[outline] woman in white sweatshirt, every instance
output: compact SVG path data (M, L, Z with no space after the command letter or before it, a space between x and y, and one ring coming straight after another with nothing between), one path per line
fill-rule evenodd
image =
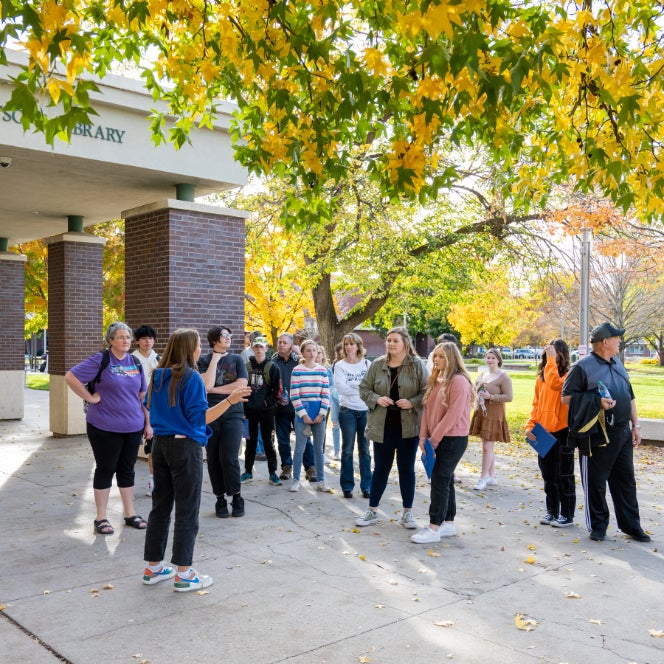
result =
M365 359L365 351L361 337L353 332L343 336L342 347L342 359L334 364L334 382L339 395L339 421L342 437L340 484L345 498L352 498L355 483L353 458L354 444L357 438L360 475L360 487L363 497L369 498L372 475L369 442L365 434L368 407L360 397L359 386L370 365L369 361Z

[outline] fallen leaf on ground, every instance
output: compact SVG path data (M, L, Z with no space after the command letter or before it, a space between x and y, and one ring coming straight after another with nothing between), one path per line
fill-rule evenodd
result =
M433 622L434 626L445 627L450 627L454 625L454 622L449 620L445 620L443 621L439 621Z
M210 594L210 591L208 590L200 590L196 591L196 594L201 596L204 595Z
M363 561L367 560L366 559L365 555L361 554L360 556L359 554L359 559Z
M380 609L384 609L385 607L385 605L381 604L376 604L374 608Z
M372 661L370 657L366 656L362 656L358 657L358 662L359 660L360 664L367 664L371 662Z
M661 638L664 637L664 630L649 630L649 633L651 637Z
M526 617L519 613L515 614L515 625L519 630L526 631L532 631L539 622L531 618Z
M430 548L428 551L428 555L431 557L440 557L441 555L442 554L432 551L434 550Z
M572 599L578 599L582 598L582 596L578 594L573 592L570 592L566 594L566 597Z
M591 619L588 621L592 624L596 624L600 625L604 623L603 622L601 619Z
M108 583L103 586L103 590L110 590L114 589L114 586L112 584Z
M535 559L532 555L523 561L526 563L531 565L535 564Z

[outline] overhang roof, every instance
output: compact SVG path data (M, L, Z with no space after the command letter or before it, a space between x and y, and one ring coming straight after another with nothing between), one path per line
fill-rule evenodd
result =
M66 232L68 215L83 215L85 226L120 217L122 211L165 199L174 198L176 184L194 184L197 198L246 183L246 171L235 162L228 127L233 106L225 104L213 130L201 129L192 133L191 142L179 151L169 144L156 147L152 143L148 118L155 105L139 81L111 75L98 82L100 93L91 95L98 116L93 118L93 124L78 127L70 143L58 141L52 147L47 145L42 135L23 132L19 115L0 110L0 155L13 159L9 167L0 169L0 238L9 238L9 245ZM0 109L4 107L11 94L11 77L19 73L18 63L24 61L21 54L8 52L9 65L0 67Z

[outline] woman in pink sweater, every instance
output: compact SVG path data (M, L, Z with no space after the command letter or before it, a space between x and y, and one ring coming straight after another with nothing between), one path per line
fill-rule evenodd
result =
M470 417L470 407L473 397L473 387L457 345L448 341L435 346L433 353L433 370L428 380L424 398L424 410L421 425L419 443L420 449L424 451L425 440L429 438L436 455L431 477L430 522L426 528L410 537L414 543L430 543L440 541L443 536L454 536L456 532L454 521L456 510L454 482L454 471L468 445Z

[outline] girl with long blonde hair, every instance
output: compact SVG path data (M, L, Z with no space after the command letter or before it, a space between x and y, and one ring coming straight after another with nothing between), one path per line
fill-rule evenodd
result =
M435 452L435 461L431 476L431 494L428 526L410 537L414 543L431 543L440 541L442 537L456 535L455 521L456 505L454 483L454 470L467 448L470 419L470 408L473 396L473 386L457 346L449 341L435 346L432 356L433 368L424 393L424 410L420 429L419 446L423 453L427 437Z

